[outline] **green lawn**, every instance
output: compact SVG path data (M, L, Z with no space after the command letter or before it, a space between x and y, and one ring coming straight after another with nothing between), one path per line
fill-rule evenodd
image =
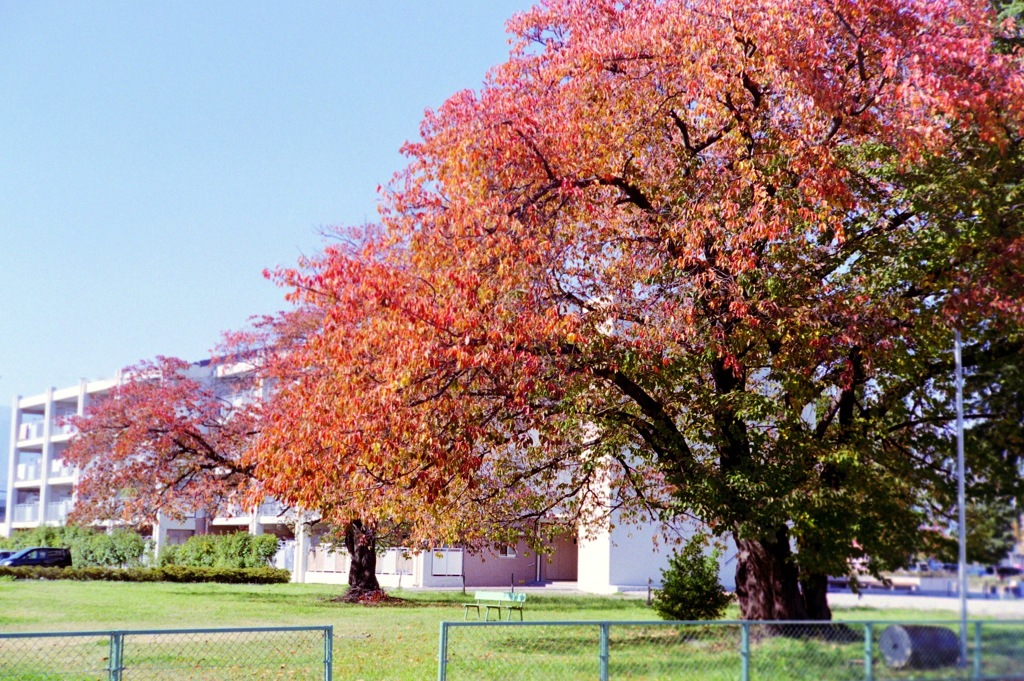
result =
M329 625L334 627L335 679L436 679L439 622L463 619L462 602L473 599L456 592L391 592L407 601L401 606L353 606L332 601L343 589L336 586L291 584L259 586L242 585L44 581L0 582L0 632L41 632L122 629L155 629ZM538 596L530 594L526 606L526 620L607 619L650 619L654 614L640 601L623 598Z
M399 605L366 607L335 603L341 587L293 584L264 586L22 581L0 583L0 632L24 632L328 625L334 626L334 679L436 679L440 621L463 621L462 603L472 599L456 592L393 592L404 601ZM460 627L450 629L450 681L496 678L591 679L597 676L598 627L577 628L533 627L518 628ZM619 627L611 628L611 678L718 680L739 678L738 628ZM863 642L758 636L754 634L751 649L751 669L757 679L863 679ZM231 644L243 653L231 652L221 640L186 641L202 650L200 664L184 676L166 670L153 679L258 678L231 666L266 653L275 669L264 678L319 678L290 668L289 656L307 657L308 670L315 669L320 654L313 639L300 642ZM618 597L561 596L529 594L525 609L526 621L593 620L651 620L657 617L641 600ZM64 638L46 655L57 660L91 654L101 670L107 653L106 643L100 639L69 642ZM838 620L951 619L947 613L876 611L860 608L835 613ZM126 661L175 664L176 651L154 644L146 649L126 644ZM12 673L14 654L0 647L0 679L103 679L101 674L39 676ZM1006 631L1009 646L1024 642L1024 631Z

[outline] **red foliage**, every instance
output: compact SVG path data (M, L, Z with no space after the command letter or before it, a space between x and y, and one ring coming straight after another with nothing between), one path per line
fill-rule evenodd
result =
M256 431L260 405L252 396L252 372L244 368L233 377L211 380L218 367L192 365L180 359L160 357L151 362L143 362L125 370L123 382L89 405L85 415L69 419L79 432L64 453L64 461L80 469L74 518L82 521L120 518L130 522L153 522L157 510L173 517L182 517L200 509L213 513L238 500L252 484L252 467L243 457Z

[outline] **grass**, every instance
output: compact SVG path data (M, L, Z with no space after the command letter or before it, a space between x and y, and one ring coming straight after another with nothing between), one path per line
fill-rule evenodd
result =
M335 679L435 679L440 621L463 619L463 603L473 600L457 592L391 592L405 601L399 606L355 606L332 601L342 591L338 586L293 584L254 586L244 585L38 581L0 582L0 632L92 631L118 629L157 629L333 625ZM529 595L526 608L526 620L607 619L649 619L653 614L639 601L623 598Z
M198 584L19 581L0 583L0 632L36 632L323 625L334 626L334 679L436 679L440 621L463 621L462 604L472 599L457 592L393 592L403 603L390 606L354 606L333 601L342 589L335 586L287 584L262 586ZM449 680L493 678L596 678L599 627L529 627L451 627ZM739 678L738 629L721 627L703 629L655 626L611 628L611 678L724 680ZM315 678L321 652L314 637L229 644L208 638L176 642L199 657L186 676L175 676L169 668L180 663L176 649L134 639L126 645L126 664L167 665L155 678L252 678L240 665L265 654L274 670L268 678ZM751 653L751 671L760 679L863 679L863 642L754 636ZM528 595L525 612L527 622L578 620L639 621L657 619L643 601L622 597ZM91 667L102 669L108 652L106 640L33 640L31 655L45 655L61 666L61 674L51 677L15 672L16 655L30 656L26 650L14 653L0 645L0 677L7 679L102 678L96 675L68 676L68 660L89 659ZM950 620L949 614L855 608L836 612L837 620ZM1024 648L1024 630L1003 631L1009 647ZM726 617L737 618L735 608Z

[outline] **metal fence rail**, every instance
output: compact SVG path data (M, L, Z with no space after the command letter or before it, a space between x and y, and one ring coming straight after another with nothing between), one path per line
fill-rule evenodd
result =
M0 679L34 681L191 681L253 679L274 679L332 681L333 626L308 627L238 628L32 633L0 633Z
M738 621L692 622L633 622L599 621L551 622L441 622L438 681L478 681L488 679L525 679L568 680L597 679L733 681L1024 681L1024 621L970 621L967 629L968 659L960 660L960 621L764 622Z

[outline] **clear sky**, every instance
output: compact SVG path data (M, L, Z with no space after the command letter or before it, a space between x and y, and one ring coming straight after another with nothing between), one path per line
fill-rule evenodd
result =
M424 109L435 108L457 90L478 88L488 68L508 58L504 20L532 4L530 0L345 0L318 2L177 0L173 2L0 0L0 402L112 374L119 368L159 354L198 359L207 356L224 330L243 327L248 317L285 308L283 293L261 277L263 268L289 264L320 247L322 229L375 219L376 188L403 166L400 144L416 137Z

